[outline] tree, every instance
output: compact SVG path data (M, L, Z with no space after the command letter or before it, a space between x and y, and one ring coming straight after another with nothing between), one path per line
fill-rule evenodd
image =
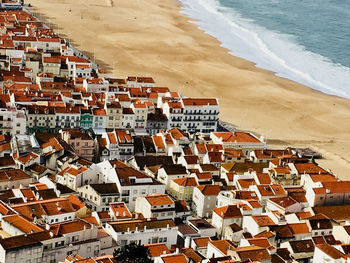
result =
M151 263L153 262L151 258L149 257L148 253L148 249L142 245L138 245L135 243L130 243L130 244L116 250L115 249L113 254L114 258L117 262L130 263Z

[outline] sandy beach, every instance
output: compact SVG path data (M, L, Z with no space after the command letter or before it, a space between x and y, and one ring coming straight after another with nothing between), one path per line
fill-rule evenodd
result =
M320 161L320 165L331 170L341 178L350 178L350 100L326 95L294 82L277 77L271 72L256 68L253 63L230 55L226 49L220 47L220 42L202 31L186 16L180 13L180 4L173 0L45 0L30 0L33 12L72 43L103 68L107 69L110 75L122 77L129 75L152 76L159 86L167 86L173 90L180 91L184 96L207 97L218 97L220 104L220 118L243 130L249 130L264 136L273 147L283 147L287 145L300 146L310 146L322 153L327 159Z

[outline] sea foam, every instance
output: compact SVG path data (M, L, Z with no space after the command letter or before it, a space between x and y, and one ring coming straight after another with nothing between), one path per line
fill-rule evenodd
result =
M254 21L243 18L235 9L222 6L217 0L180 0L182 4L182 12L194 19L193 23L197 24L204 31L218 39L223 47L228 49L232 55L240 57L256 63L257 67L273 71L278 76L292 80L308 86L316 90L329 94L347 98L350 98L350 68L337 64L333 63L327 58L309 51L299 44L294 36L271 31L263 27L258 25Z

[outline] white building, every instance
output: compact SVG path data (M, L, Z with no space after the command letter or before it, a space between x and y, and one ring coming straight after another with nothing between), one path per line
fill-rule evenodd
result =
M137 170L125 163L119 160L115 160L111 161L104 161L98 164L94 164L89 167L99 174L102 182L109 183L116 183L119 191L121 195L121 201L125 203L132 212L134 211L137 197L141 195L149 195L157 193L165 193L165 186L159 182L143 173Z
M56 122L56 128L57 130L62 129L68 129L66 128L73 129L79 129L80 127L80 108L75 106L76 107L57 107L55 108Z
M140 245L155 243L163 243L170 247L174 244L176 244L177 234L178 229L173 220L166 219L160 220L149 219L147 220L135 220L125 221L111 222L107 223L105 228L106 230L118 244L122 247L131 243L136 243Z
M19 110L13 107L14 108L8 107L10 108L1 108L0 111L0 132L1 134L5 134L13 136L17 134L25 134L26 132L26 120L25 111L23 110Z
M215 144L220 144L224 146L224 148L230 148L238 150L242 150L246 157L249 158L250 156L250 152L255 150L259 150L266 149L266 144L263 137L258 138L251 133L247 132L233 132L214 132L210 133L210 137Z
M193 207L196 212L197 216L202 217L210 217L212 213L212 209L215 208L216 204L216 198L220 191L220 189L218 185L200 185L202 186L195 187L193 190Z
M192 133L196 132L200 132L209 134L211 132L215 132L217 129L219 109L219 104L217 99L212 99L190 98L183 98L181 101L183 108L183 112L184 116L182 120L182 124L181 129Z
M136 212L142 213L145 218L169 219L174 219L175 217L175 204L174 202L168 195L164 194L152 194L154 195L142 196L138 197L136 201L135 209L135 213Z
M86 92L99 93L103 93L108 91L109 86L109 82L103 78L88 78L83 80L83 86L86 91Z
M77 77L79 77L90 78L91 74L91 64L88 60L74 56L67 57L66 62L66 63L68 67L68 77L72 79L74 79Z
M226 227L234 223L238 225L238 226L242 226L243 215L242 214L240 208L236 205L229 205L227 206L215 208L213 209L212 222L213 226L217 229L217 233L218 237L222 237L225 233Z
M181 102L177 101L166 101L162 106L163 113L167 116L168 120L168 129L177 128L181 129L182 125L182 120L184 115L183 112L183 107Z

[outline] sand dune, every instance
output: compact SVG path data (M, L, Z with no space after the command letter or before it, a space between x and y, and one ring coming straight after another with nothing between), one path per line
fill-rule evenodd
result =
M185 96L219 97L221 110L220 117L241 129L250 130L265 136L276 146L294 145L299 146L313 146L325 153L328 159L321 162L344 179L350 173L349 155L350 151L350 101L344 99L326 95L291 81L274 76L271 72L256 68L254 64L228 54L228 50L222 48L217 40L201 31L193 24L188 22L189 18L179 12L179 4L172 0L59 0L30 0L38 16L67 37L77 46L98 63L116 76L136 75L153 76L160 86L167 86L174 90L181 91Z

